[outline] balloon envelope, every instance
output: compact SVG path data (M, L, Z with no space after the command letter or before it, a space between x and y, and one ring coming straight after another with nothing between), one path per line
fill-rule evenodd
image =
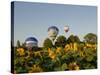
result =
M54 40L58 34L59 30L56 26L52 26L48 28L48 34L51 39Z
M69 27L67 26L65 26L64 29L65 32L68 32L69 31Z
M28 37L25 41L26 47L29 48L36 47L38 44L38 40L34 37Z

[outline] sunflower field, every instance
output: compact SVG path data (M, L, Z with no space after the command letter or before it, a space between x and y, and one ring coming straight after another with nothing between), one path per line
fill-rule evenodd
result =
M71 44L66 44L65 47L59 47L43 48L34 48L31 50L26 50L26 49L22 47L18 48L15 47L14 50L14 73L26 73L43 72L60 71L77 70L92 69L96 69L97 67L97 45L95 44L89 44L87 43L82 45L77 43L69 43Z
M71 41L69 37L68 39L70 40L68 41L60 39L60 42L58 39L58 41L55 45L55 46L52 45L50 46L51 43L49 39L50 44L48 46L45 42L46 46L42 47L34 47L30 50L26 50L28 49L23 45L24 46L12 47L12 48L11 52L12 51L11 55L12 53L12 58L11 63L12 61L11 70L12 72L16 74L17 73L29 73L44 72L61 71L78 70L79 70L96 69L97 67L97 44L95 40L95 42L91 42L90 35L87 42L76 42L74 38L74 42L72 37ZM94 37L92 40L93 41Z

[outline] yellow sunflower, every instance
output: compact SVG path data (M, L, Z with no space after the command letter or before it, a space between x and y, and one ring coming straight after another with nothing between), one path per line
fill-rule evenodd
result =
M79 64L78 66L76 62L73 62L68 65L69 70L80 70Z
M43 72L43 70L40 66L36 65L34 65L30 68L29 73L38 72Z
M17 51L21 57L22 56L25 55L25 52L23 48L18 48Z
M56 53L61 53L61 49L62 51L61 47L59 47L56 49Z

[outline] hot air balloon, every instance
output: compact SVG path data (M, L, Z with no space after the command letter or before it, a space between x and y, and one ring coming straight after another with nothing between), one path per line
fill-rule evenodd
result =
M53 42L58 34L59 30L56 26L52 26L48 28L48 34L51 40L52 40Z
M67 26L65 26L64 29L65 32L68 32L69 31L69 27Z
M27 49L32 49L33 47L37 47L38 45L38 40L34 37L29 37L25 40L25 44L27 45L25 45Z

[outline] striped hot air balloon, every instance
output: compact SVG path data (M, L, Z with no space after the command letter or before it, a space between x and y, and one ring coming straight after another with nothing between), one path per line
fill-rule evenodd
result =
M48 28L48 34L52 41L54 41L57 35L58 35L59 30L56 26L52 26Z
M25 41L26 46L28 49L32 49L33 47L37 47L38 45L38 40L34 37L28 37Z

